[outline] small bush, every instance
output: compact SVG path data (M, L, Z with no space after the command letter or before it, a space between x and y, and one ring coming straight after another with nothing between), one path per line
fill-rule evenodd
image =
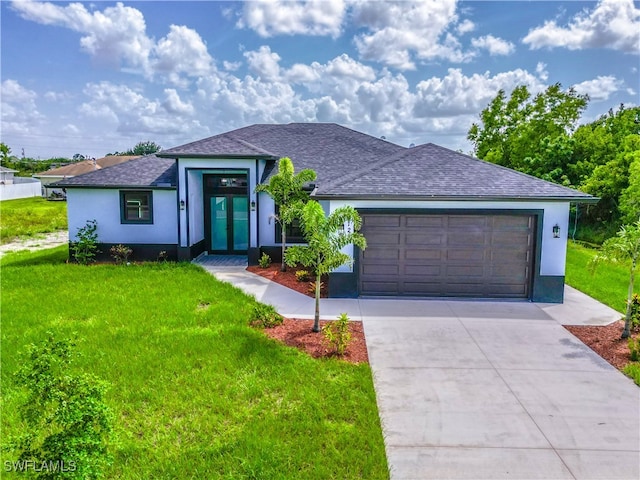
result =
M110 250L111 255L114 259L117 264L122 264L127 263L130 256L134 251L130 248L121 244L117 244L119 245L112 246Z
M19 410L25 426L24 433L2 445L4 450L16 456L11 464L24 466L23 474L36 473L29 470L30 465L51 467L38 473L36 478L61 478L76 479L99 478L112 460L107 448L112 429L112 415L105 401L106 384L91 375L74 373L71 368L74 343L67 340L56 341L49 332L48 337L41 345L31 345L28 350L28 359L14 375L17 385L29 392Z
M275 309L272 305L258 303L254 305L253 317L250 323L253 326L263 328L272 328L283 323L283 318Z
M160 251L157 258L157 262L160 263L166 263L168 260L168 255L167 251L163 250L164 251Z
M342 313L337 320L328 323L322 328L322 332L329 346L333 348L336 354L340 356L344 355L351 341L351 334L349 330L349 319L346 313Z
M635 383L639 386L640 386L640 363L630 363L624 367L623 372L628 376L633 379Z
M95 261L96 254L100 253L97 246L98 242L97 227L97 220L89 220L84 227L79 228L77 235L78 240L71 243L71 250L76 261L81 264L86 265Z
M272 262L271 257L267 254L263 252L263 253L258 262L260 267L263 268L268 268Z
M308 293L315 296L316 288L316 282L314 281L310 281L308 287ZM324 287L324 282L320 282L320 288L321 292Z
M640 361L640 337L636 338L638 339L629 338L628 341L628 345L630 352L630 358L632 362Z
M309 272L305 270L299 270L295 272L296 278L298 282L305 282L309 281L311 277Z

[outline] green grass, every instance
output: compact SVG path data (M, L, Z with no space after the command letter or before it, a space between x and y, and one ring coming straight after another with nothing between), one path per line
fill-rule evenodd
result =
M640 363L634 362L635 363L630 363L623 368L623 372L632 379L633 379L636 384L640 387Z
M625 312L629 279L629 267L610 263L602 263L593 275L587 267L588 262L596 254L597 250L585 247L570 241L567 250L566 283L622 313ZM640 282L636 282L635 293L640 293Z
M39 197L0 201L0 243L4 244L12 241L18 237L31 236L67 229L67 206L65 201L48 201Z
M2 438L20 432L22 426L15 410L23 393L11 381L28 343L40 343L48 330L62 339L77 335L81 357L76 364L80 370L94 374L112 384L107 398L117 420L116 433L112 448L115 460L106 478L226 478L231 479L310 478L389 478L369 365L353 365L333 359L317 360L267 338L263 333L247 326L255 301L233 287L217 280L192 264L93 265L88 267L65 263L67 246L40 252L8 254L1 259L2 317L1 343ZM3 454L2 461L13 459Z

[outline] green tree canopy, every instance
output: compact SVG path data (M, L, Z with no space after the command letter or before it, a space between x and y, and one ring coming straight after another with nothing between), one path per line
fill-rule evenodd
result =
M570 176L571 171L564 167L571 157L574 147L571 135L581 115L588 103L588 96L579 94L572 89L564 92L560 84L554 84L532 98L528 88L524 85L515 88L508 99L504 90L500 90L498 94L480 114L481 123L474 123L470 129L467 138L474 144L474 154L479 158L548 180L569 185L575 184L576 179Z
M142 141L137 143L134 147L122 152L117 151L113 153L108 153L107 156L114 155L136 155L140 156L149 155L158 152L163 148L161 146L152 141Z

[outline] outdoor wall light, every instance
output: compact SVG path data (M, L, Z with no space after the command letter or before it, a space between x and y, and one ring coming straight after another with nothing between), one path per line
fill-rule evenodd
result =
M553 227L552 231L553 233L553 238L559 238L560 236L560 228L558 224L555 224Z
M256 209L256 202L252 200L250 204L251 210L251 211L255 211Z
M180 210L184 210L185 208L185 204L186 204L185 200L180 200Z

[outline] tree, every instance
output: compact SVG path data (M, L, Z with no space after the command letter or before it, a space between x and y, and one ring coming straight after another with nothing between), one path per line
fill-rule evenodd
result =
M361 227L361 218L355 209L350 206L340 207L326 217L321 205L315 200L311 200L297 211L307 245L299 245L291 246L286 252L285 261L290 267L299 264L312 268L315 274L315 311L313 332L319 332L320 298L321 276L327 274L345 264L351 265L353 261L351 256L341 250L351 244L356 246L363 250L366 248L366 241L364 236L358 232Z
M635 278L636 271L639 265L640 255L640 219L635 224L623 226L617 234L617 236L609 239L604 242L599 252L589 263L593 273L602 261L608 261L616 263L630 263L630 271L627 302L625 317L625 324L622 336L623 339L629 337L632 320L632 302Z
M140 156L152 154L157 152L161 150L161 146L152 141L147 141L143 142L139 142L129 151L132 153L125 153L131 155L140 155Z
M284 157L279 160L278 169L278 173L271 177L268 184L262 184L257 186L255 192L265 192L269 194L279 208L279 214L273 213L272 218L279 223L282 231L282 258L281 271L286 271L286 264L284 260L286 247L286 232L287 228L295 219L295 212L305 203L309 200L309 194L303 190L305 184L316 179L316 173L310 169L305 169L294 175L294 165L289 157Z
M640 156L635 159L629 168L629 177L628 179L629 185L623 192L621 196L620 207L621 212L624 214L626 221L630 223L636 220L640 220Z
M570 177L571 171L565 168L573 152L571 135L581 114L587 106L589 96L577 94L572 88L564 92L560 84L554 84L532 98L526 86L519 86L514 89L507 101L505 90L500 90L498 94L480 114L480 124L474 123L469 130L467 138L474 143L474 154L479 158L529 174L567 185L575 184L576 179Z
M0 164L1 166L5 166L8 164L10 157L11 152L11 148L9 147L4 143L0 143Z

